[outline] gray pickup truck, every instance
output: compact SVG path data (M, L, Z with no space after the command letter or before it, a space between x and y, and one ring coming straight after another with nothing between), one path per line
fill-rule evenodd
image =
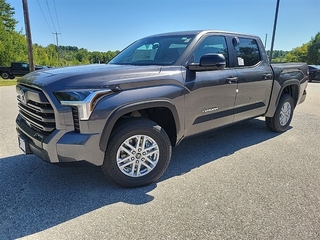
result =
M218 31L187 31L155 35L138 40L126 48L107 64L79 66L40 70L29 74L19 79L16 86L19 111L16 122L20 148L27 154L34 154L45 161L53 163L80 161L84 160L98 166L102 166L102 170L109 179L123 187L137 187L149 184L157 180L165 171L170 162L172 147L178 144L185 138L206 131L261 116L266 117L266 125L270 130L278 132L286 131L291 121L295 106L305 100L308 80L306 63L270 64L261 41L257 36Z

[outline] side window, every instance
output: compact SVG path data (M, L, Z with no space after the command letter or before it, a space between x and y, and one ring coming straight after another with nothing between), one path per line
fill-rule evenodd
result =
M253 66L257 64L261 59L257 42L253 39L245 38L239 38L239 44L236 46L234 46L236 52L237 58L237 63L238 67Z
M23 62L21 66L23 70L24 69L28 69L29 68L28 64L24 63Z
M219 53L223 54L226 59L227 64L227 68L229 66L228 59L228 55L226 41L224 36L208 36L208 37L204 39L197 49L195 50L194 55L194 63L199 63L200 61L200 59L203 55L213 53Z

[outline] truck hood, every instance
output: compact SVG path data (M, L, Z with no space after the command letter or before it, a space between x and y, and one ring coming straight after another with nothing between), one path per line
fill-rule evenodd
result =
M53 91L78 88L119 88L124 89L128 88L148 86L157 84L158 80L162 79L171 80L164 76L179 74L178 80L181 78L181 67L177 66L173 66L165 67L166 71L162 71L162 66L143 66L123 65L101 64L93 64L91 65L76 66L57 68L51 68L35 71L24 76L18 80L18 83L35 86L39 88L49 88ZM171 79L177 79L177 76Z

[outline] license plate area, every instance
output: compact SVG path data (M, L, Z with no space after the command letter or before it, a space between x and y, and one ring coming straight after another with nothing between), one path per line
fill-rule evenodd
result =
M20 148L25 154L26 152L26 140L20 136L18 136L19 149Z

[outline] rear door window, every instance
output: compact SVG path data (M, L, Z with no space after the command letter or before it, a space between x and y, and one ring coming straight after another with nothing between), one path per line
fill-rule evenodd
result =
M261 58L258 45L255 39L245 38L239 37L238 45L234 46L234 48L236 52L236 58L237 56L236 62L236 66L241 67L246 67L253 66L260 62Z

